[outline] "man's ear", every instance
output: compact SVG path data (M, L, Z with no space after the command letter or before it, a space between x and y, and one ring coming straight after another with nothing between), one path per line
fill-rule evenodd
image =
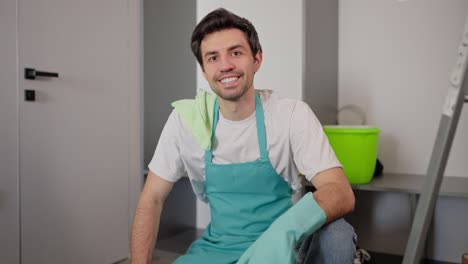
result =
M262 61L262 52L260 51L258 51L254 57L255 71L256 72L258 71L261 65Z

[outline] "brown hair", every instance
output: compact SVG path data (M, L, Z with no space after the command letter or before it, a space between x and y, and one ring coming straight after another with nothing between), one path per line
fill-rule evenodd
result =
M262 50L256 30L252 23L247 19L240 17L229 11L223 8L219 8L209 13L198 23L193 32L191 38L191 49L201 67L203 68L203 64L201 50L201 43L206 35L226 29L236 28L244 32L245 34L254 58L258 52Z

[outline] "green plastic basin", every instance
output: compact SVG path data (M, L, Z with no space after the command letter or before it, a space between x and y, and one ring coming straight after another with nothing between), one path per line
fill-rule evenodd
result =
M324 126L324 130L335 153L343 168L345 174L351 184L366 184L370 182L373 176L376 164L378 145L378 136L380 129L374 126Z

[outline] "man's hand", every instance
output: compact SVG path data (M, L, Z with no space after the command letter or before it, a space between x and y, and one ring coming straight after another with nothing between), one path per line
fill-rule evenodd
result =
M312 234L324 224L326 219L326 215L319 205L314 200L311 193L306 193L304 197L272 223L268 229L246 250L236 264L265 263L295 263L295 254L294 247L296 244Z

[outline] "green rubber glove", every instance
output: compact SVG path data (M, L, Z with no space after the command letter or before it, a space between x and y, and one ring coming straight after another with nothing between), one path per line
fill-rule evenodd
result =
M314 199L310 191L292 207L276 220L271 225L244 253L236 264L259 264L263 263L280 264L295 263L295 259L297 254L294 249L295 245L319 229L326 222L326 216L324 212Z

